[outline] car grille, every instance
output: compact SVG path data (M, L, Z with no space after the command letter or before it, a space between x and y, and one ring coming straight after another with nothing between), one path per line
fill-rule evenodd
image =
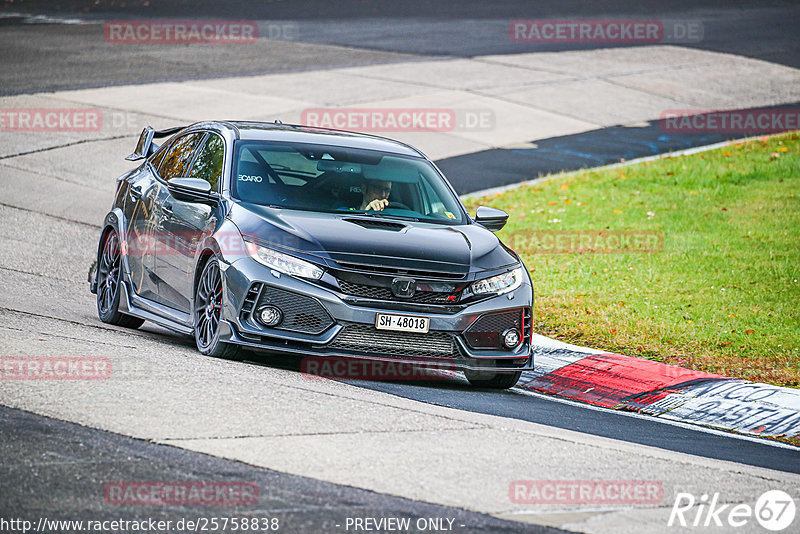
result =
M378 300L383 300L429 304L456 304L460 298L460 292L449 293L426 291L417 291L412 297L406 298L397 297L392 293L391 288L352 283L342 280L338 280L340 288L346 294L360 297ZM448 300L451 296L456 298Z
M278 307L283 314L283 321L274 329L311 334L320 334L335 323L322 305L314 298L260 283L254 283L249 290L242 307L241 314L242 320L246 320L262 306L269 304Z
M370 325L346 325L327 348L361 352L376 356L386 356L400 358L455 358L460 355L452 335L444 332L430 332L425 334L406 332L399 332L379 330Z
M464 332L464 337L468 345L474 349L499 349L503 348L500 336L503 332L509 329L515 329L522 335L522 326L523 314L521 309L494 313L488 313L481 316Z
M340 261L337 261L338 265L345 269L355 270L372 274L377 274L399 276L411 276L419 278L453 279L457 280L465 278L467 271L460 273L434 270L430 269L424 270L402 269L384 266L371 265Z

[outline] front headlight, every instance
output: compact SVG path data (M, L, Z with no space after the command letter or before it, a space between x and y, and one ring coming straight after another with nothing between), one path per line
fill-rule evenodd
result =
M249 254L252 258L266 266L282 273L303 278L320 279L323 274L323 270L315 265L309 262L300 259L268 248L262 247L251 242L247 242L247 249Z
M478 281L472 284L471 289L474 294L502 294L507 293L516 289L522 284L524 274L522 266L510 271L493 277Z

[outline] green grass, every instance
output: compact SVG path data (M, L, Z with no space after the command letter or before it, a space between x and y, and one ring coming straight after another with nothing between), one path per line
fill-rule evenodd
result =
M465 203L472 213L478 205L490 205L510 212L509 224L497 235L518 251L530 269L536 294L535 323L537 332L567 341L619 353L745 379L796 387L800 384L800 136L796 133L747 142L688 156L663 159L611 169L563 174L492 197L468 198ZM581 253L554 253L535 249L535 238L550 230L655 232L663 235L663 248L649 253L608 253L603 248Z

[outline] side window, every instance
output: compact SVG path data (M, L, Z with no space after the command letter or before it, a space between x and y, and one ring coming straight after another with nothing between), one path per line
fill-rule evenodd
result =
M451 219L455 218L451 212L446 211L445 205L440 201L440 197L435 192L426 178L422 177L420 183L422 187L422 193L424 197L424 212L428 215L445 218L446 217ZM452 215L448 215L449 212Z
M158 169L160 175L163 179L168 181L172 178L185 176L189 169L195 149L198 144L205 134L203 133L194 133L179 138L172 146L169 152L164 159Z
M224 162L224 142L222 138L214 134L209 134L205 143L199 150L189 176L195 178L200 178L209 182L212 187L212 191L217 191L217 187L222 174Z
M150 157L150 161L154 168L158 169L164 158L168 150L168 145L169 144L165 143Z

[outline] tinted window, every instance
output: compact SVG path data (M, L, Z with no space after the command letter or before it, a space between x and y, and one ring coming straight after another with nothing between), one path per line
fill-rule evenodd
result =
M203 133L194 133L179 138L171 147L167 155L159 167L159 173L163 179L168 180L172 178L186 176L196 147L205 134Z
M154 168L158 169L164 158L168 150L167 144L165 143L150 157L150 161Z
M292 209L328 212L374 212L370 202L377 199L389 204L379 212L387 216L402 217L452 224L464 224L463 207L435 168L423 159L361 149L302 144L255 141L239 141L234 144L234 168L232 184L232 196L246 202Z
M189 176L195 178L200 178L209 182L212 187L215 192L222 173L224 162L224 142L221 137L210 133L203 145L199 150Z

